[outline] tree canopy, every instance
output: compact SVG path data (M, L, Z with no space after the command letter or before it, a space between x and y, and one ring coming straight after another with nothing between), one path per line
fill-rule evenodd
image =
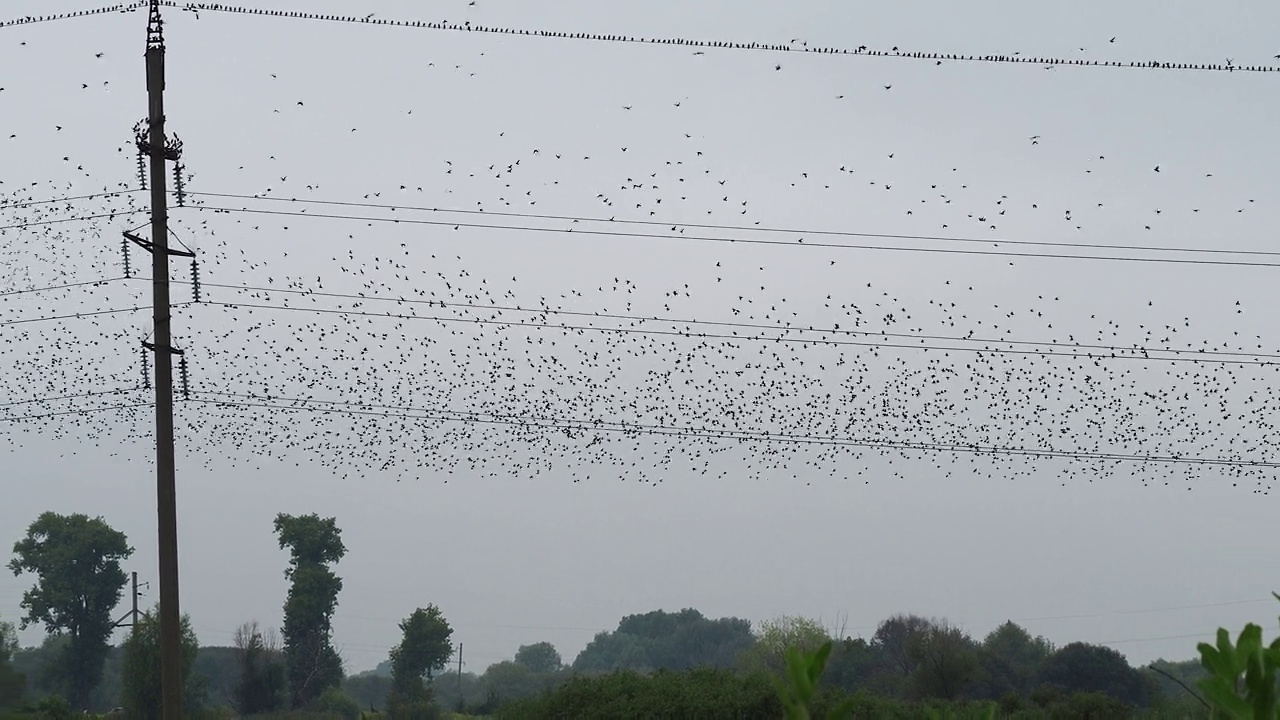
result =
M564 665L560 654L556 649L554 645L548 642L540 642L533 644L520 646L515 654L514 662L523 666L536 673L550 673L559 671Z
M695 609L686 609L673 613L660 610L642 614L625 616L620 622L616 631L599 633L577 656L571 667L577 672L608 672L622 669L645 670L667 669L680 670L704 666L726 668L733 667L740 654L754 643L750 621L736 618L708 619Z
M339 685L343 676L341 659L331 644L331 624L343 582L328 566L339 561L346 553L335 518L321 518L315 514L293 516L282 513L275 518L274 525L280 548L290 550L290 564L284 573L291 582L284 608L284 646L292 708L303 708L315 701L326 690Z
M156 612L142 613L123 644L121 704L129 717L141 720L158 720L161 716L160 678L161 674L160 625L158 607ZM183 708L193 712L203 704L205 693L202 677L192 673L199 650L198 639L191 626L189 615L183 613L180 623L181 658L181 673L183 680Z
M37 576L37 583L23 595L21 606L27 611L21 622L23 628L33 624L43 624L50 634L66 634L70 640L53 669L65 689L67 699L74 708L87 708L93 689L101 680L109 642L115 623L112 613L121 598L127 577L119 564L133 553L124 534L111 528L101 517L91 518L83 514L62 515L45 511L30 525L24 538L14 543L14 556L7 566L17 575L29 573Z

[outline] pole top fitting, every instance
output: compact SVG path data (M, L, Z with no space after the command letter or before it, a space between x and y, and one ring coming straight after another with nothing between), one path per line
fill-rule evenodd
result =
M147 51L155 49L164 51L163 30L163 21L160 11L160 0L150 0L149 15L147 31Z

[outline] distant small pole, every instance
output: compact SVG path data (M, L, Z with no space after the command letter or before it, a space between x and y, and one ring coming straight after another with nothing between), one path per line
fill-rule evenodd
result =
M138 588L138 576L136 571L131 572L132 584L132 610L131 615L133 627L136 629L139 615L138 604L139 593Z
M457 684L459 696L458 702L460 712L463 705L462 682L462 675L463 657L462 653L463 647L462 643L459 643L458 654L458 671Z

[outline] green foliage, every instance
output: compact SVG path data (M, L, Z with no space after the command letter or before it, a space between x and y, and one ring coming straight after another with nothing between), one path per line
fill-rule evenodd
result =
M312 704L311 709L319 712L333 714L340 716L345 720L358 720L361 714L361 708L357 701L339 688L332 687L325 690Z
M534 673L553 673L559 671L564 665L560 654L550 642L540 642L530 645L519 646L514 658L514 662L527 668Z
M636 670L672 669L679 670L700 667L728 668L733 666L740 654L754 644L750 621L734 618L708 619L695 609L685 609L673 614L661 610L624 617L615 632L598 634L578 655L572 665L574 671L587 673L608 672L625 669Z
M492 716L499 719L572 718L580 720L604 719L621 720L660 718L751 719L774 720L782 714L782 708L768 678L760 675L744 676L723 669L700 668L684 672L659 671L647 676L627 670L593 677L575 677L537 698L510 703L498 709Z
M1041 672L1041 681L1069 692L1099 692L1132 705L1145 706L1151 702L1152 686L1144 676L1129 665L1123 654L1109 647L1076 642L1060 648L1044 662Z
M37 584L24 593L21 605L27 611L21 622L23 629L32 624L43 624L50 634L65 633L70 639L54 669L73 707L88 707L91 692L101 679L109 641L114 625L112 612L120 600L126 577L119 564L133 553L125 535L111 528L100 518L90 518L84 514L63 515L45 511L30 525L24 538L14 543L14 557L7 565L16 575L31 573L37 576Z
M361 708L373 708L384 707L391 688L391 678L370 672L360 674L347 677L343 682L342 687L343 691L356 700Z
M148 612L139 617L123 645L122 686L120 701L130 719L147 720L161 717L161 678L160 623L158 609L155 613ZM183 708L193 712L202 706L204 698L204 687L201 677L192 672L198 650L198 640L190 624L190 617L183 613L180 626L181 652L181 669L184 689Z
M1215 644L1199 643L1198 648L1203 666L1211 675L1199 682L1200 688L1221 717L1237 719L1261 719L1272 720L1280 717L1280 703L1277 696L1277 670L1280 666L1280 638L1274 639L1270 645L1263 645L1261 626L1249 623L1239 635L1237 641L1233 645L1228 630L1219 628Z
M971 696L992 699L1001 698L1011 693L1020 697L1028 693L1036 686L1044 661L1055 651L1053 645L1042 636L1034 637L1022 627L1011 621L1007 621L986 636L977 650L978 677L970 688Z
M976 645L966 633L944 621L932 621L925 630L914 637L908 648L909 656L915 667L911 675L909 684L913 697L928 698L955 699L978 674L979 670Z
M286 674L281 652L269 643L255 623L247 623L238 629L235 638L239 669L231 700L238 711L245 715L275 711L283 707L286 699Z
M808 720L813 717L812 708L818 688L818 681L822 674L833 647L832 642L827 641L816 650L806 651L797 646L792 646L786 649L786 661L785 682L775 679L779 697L783 705L785 717L789 720ZM825 715L832 720L841 720L852 716L854 701L848 698Z
M755 633L755 642L739 656L737 666L749 672L766 672L774 674L782 674L789 665L789 648L796 648L803 652L813 652L831 640L828 631L816 620L795 616L783 616L760 623Z
M64 697L54 694L42 698L29 706L31 712L43 720L69 720L73 715L70 703Z
M13 666L12 660L18 649L18 642L15 629L12 623L0 622L0 709L9 709L21 703L25 690L26 683L25 676L19 673Z
M401 642L391 650L392 684L387 701L388 707L398 716L423 712L432 698L427 683L435 673L444 668L453 651L451 641L452 629L437 606L431 604L424 608L419 608L399 624L403 634Z
M275 518L274 525L280 548L290 550L290 565L284 574L291 582L284 608L284 648L292 708L307 707L327 689L338 686L343 676L341 660L331 644L331 624L342 582L328 566L339 561L346 553L335 518L322 519L316 514L293 516L281 513Z

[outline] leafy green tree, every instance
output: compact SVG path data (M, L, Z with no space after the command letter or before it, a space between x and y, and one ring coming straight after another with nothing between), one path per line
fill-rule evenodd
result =
M1151 700L1152 688L1142 674L1130 666L1123 654L1109 647L1078 642L1074 642L1064 646L1052 654L1045 662L1041 671L1041 681L1069 692L1099 692L1126 703L1138 706L1146 706Z
M330 687L323 692L312 704L313 709L318 712L338 716L346 720L359 720L361 713L361 708L356 699L346 693L338 687Z
M392 676L392 687L388 699L388 707L394 712L408 714L421 712L432 699L428 683L436 673L443 669L452 655L453 649L451 641L452 629L437 606L431 604L424 608L419 608L399 624L403 634L401 642L391 650Z
M370 672L349 676L343 681L342 688L345 693L356 700L360 707L374 710L385 706L391 687L391 678ZM467 676L474 682L474 674L467 673ZM453 686L457 687L455 678Z
M327 689L339 686L343 677L342 661L331 643L332 618L343 583L329 567L340 560L346 552L335 518L321 518L315 514L293 516L282 513L275 518L274 525L280 548L290 550L290 564L284 573L291 582L284 608L284 649L292 708L299 709L307 707Z
M616 631L599 633L573 661L573 670L580 672L607 672L622 669L646 670L663 669L678 670L705 666L731 668L742 652L754 643L750 621L736 618L709 619L691 607L672 614L661 610L623 617Z
M915 667L909 682L915 697L950 700L957 698L969 683L976 678L979 669L976 645L968 635L945 620L930 621L929 627L915 637L908 650Z
M556 684L556 679L548 674L541 674L534 671L526 665L511 661L503 661L489 666L478 680L489 695L501 703L537 696Z
M237 629L234 639L239 667L239 679L234 688L232 702L243 716L280 710L285 703L286 677L283 657L272 635L264 635L255 621L243 625Z
M1026 630L1012 621L1007 621L986 636L977 650L979 677L971 687L970 696L997 699L1009 694L1024 695L1034 689L1042 664L1054 651L1053 644L1041 636L1034 637Z
M148 612L141 615L123 644L122 687L120 702L128 717L145 720L161 718L161 703L160 680L161 675L160 624L158 612ZM199 649L198 640L191 626L189 616L184 613L181 618L181 670L184 688L183 697L184 709L197 710L203 705L205 690L204 678L192 672Z
M912 648L933 624L926 618L911 614L899 614L882 621L869 642L877 657L877 668L869 679L877 692L895 698L906 697L910 688L910 678L916 672L918 658L912 654Z
M12 659L18 649L18 642L15 629L12 623L0 621L0 709L9 709L19 704L22 700L25 689L25 676L19 674L13 666Z
M552 673L557 672L562 668L563 664L561 656L552 643L546 642L541 642L530 645L523 645L518 648L514 658L515 663L526 667L534 673Z
M851 692L866 685L868 680L878 668L878 657L869 642L861 638L847 638L834 644L825 671L822 676L822 683Z
M119 562L134 553L124 534L111 528L102 518L91 518L82 514L63 515L45 511L29 527L25 537L15 543L9 567L15 574L32 573L38 577L36 585L24 593L21 604L27 613L21 620L22 628L41 622L50 634L66 634L70 640L56 666L69 702L76 708L87 708L92 690L101 680L110 637L114 628L112 613L121 598L126 579Z
M828 631L816 620L795 616L782 616L774 619L764 621L758 626L755 644L744 653L741 663L744 668L750 671L765 671L778 675L782 675L788 666L788 651L793 647L803 654L814 653L831 640ZM823 656L824 666L826 661L827 651Z

